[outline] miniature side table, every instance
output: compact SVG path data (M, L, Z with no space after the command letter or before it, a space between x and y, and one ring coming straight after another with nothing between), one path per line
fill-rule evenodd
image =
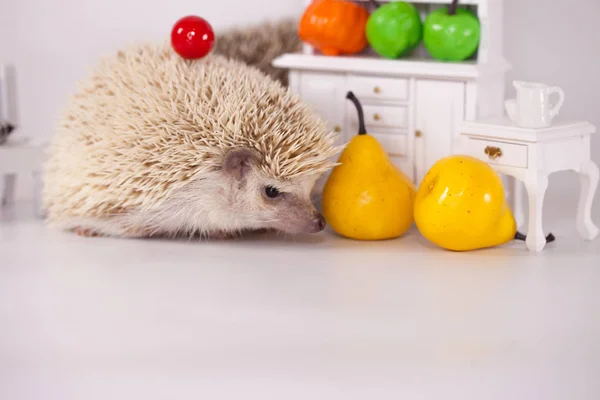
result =
M573 170L579 174L581 186L577 214L577 229L582 239L591 240L597 237L599 230L591 218L591 209L599 178L598 166L590 159L590 137L596 130L595 126L586 122L557 122L546 128L532 129L517 127L507 117L496 117L465 122L460 126L461 142L455 153L470 155L488 163L499 173L513 177L513 195L511 201L515 218L519 221L523 214L519 181L523 182L528 194L529 217L526 244L531 251L541 251L547 242L543 233L542 212L544 197L548 184L548 175L558 171Z
M14 202L16 180L18 175L24 173L31 173L34 181L34 203L36 216L41 217L43 216L41 200L41 179L40 175L45 156L45 144L35 142L28 138L18 138L10 137L4 144L0 145L0 175L3 185L0 182L0 207Z

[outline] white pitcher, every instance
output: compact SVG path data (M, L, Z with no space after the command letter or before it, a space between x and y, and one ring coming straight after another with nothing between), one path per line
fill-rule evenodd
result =
M513 84L517 92L516 99L510 99L505 101L505 108L510 119L516 124L523 127L532 128L546 127L551 125L553 119L559 113L564 101L564 93L561 88L540 83L515 80ZM554 106L551 105L550 98L552 94L558 94L558 100Z

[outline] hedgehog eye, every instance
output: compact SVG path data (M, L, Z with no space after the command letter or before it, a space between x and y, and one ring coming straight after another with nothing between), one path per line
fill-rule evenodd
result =
M276 188L272 186L267 186L265 189L265 193L267 197L271 198L275 198L279 196L280 195L280 191Z

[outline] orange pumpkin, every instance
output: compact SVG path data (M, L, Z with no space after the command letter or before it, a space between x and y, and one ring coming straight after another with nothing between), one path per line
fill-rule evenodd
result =
M301 40L319 50L324 54L334 56L342 54L354 54L362 51L367 45L365 29L369 14L365 8L355 3L342 0L314 0L306 9L299 23L298 33Z

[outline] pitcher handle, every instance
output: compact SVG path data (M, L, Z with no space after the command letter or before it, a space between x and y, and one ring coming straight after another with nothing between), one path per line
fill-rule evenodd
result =
M551 118L554 118L559 112L563 104L564 100L564 92L561 88L557 87L550 87L548 91L548 93L549 97L552 93L554 93L558 94L558 100L554 107L551 109L549 113Z

